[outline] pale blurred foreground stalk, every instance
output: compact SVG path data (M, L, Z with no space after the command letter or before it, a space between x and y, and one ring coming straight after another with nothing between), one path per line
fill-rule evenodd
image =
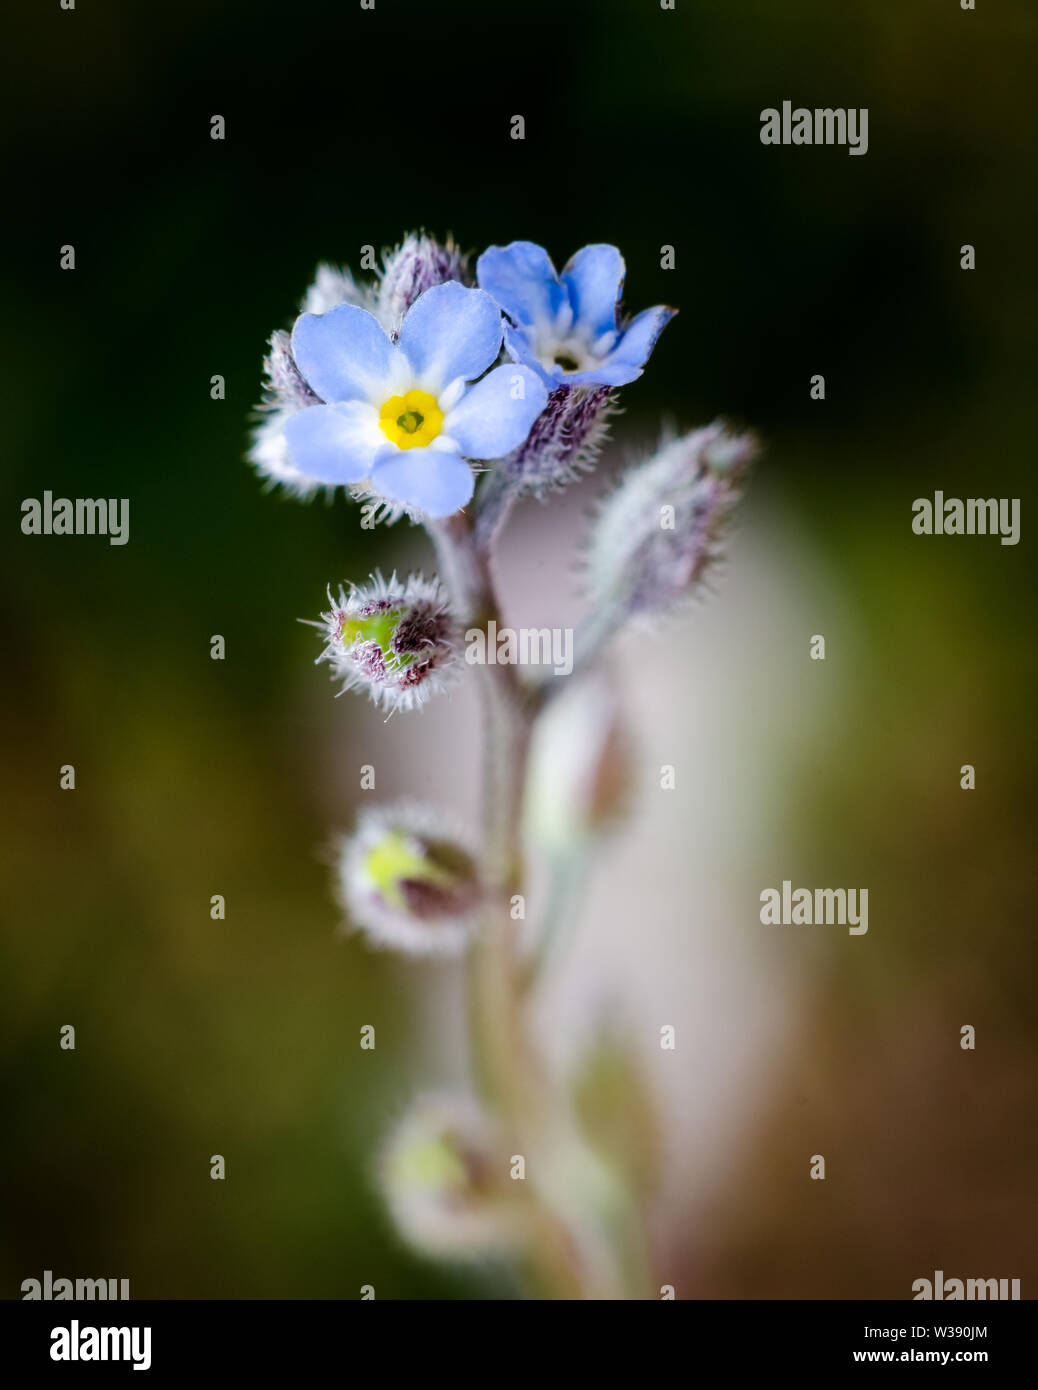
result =
M626 1203L624 1189L601 1164L580 1137L569 1110L533 1040L528 1017L529 992L513 905L525 893L522 836L523 807L532 730L544 699L544 686L523 685L513 664L477 666L483 719L482 869L487 901L468 958L472 1063L486 1106L499 1116L506 1147L526 1159L525 1212L526 1254L534 1284L545 1298L650 1298L644 1237ZM463 614L465 628L486 628L491 619L502 626L487 547L478 545L474 525L463 515L428 526L456 613ZM619 1250L601 1239L600 1231L612 1229L622 1237Z

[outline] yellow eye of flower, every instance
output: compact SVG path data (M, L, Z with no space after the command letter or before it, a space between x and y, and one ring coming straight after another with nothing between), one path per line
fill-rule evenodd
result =
M413 388L404 395L396 395L385 401L380 410L380 425L388 440L403 449L427 445L441 433L444 418L434 398L429 393Z

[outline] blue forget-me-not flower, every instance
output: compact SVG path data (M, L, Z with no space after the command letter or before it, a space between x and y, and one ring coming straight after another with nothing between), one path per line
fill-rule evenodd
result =
M513 322L505 327L505 346L512 359L535 370L549 387L625 386L639 377L659 335L676 311L663 305L648 309L623 324L617 320L626 267L617 247L593 243L576 252L559 276L545 248L528 241L514 241L505 247L490 246L477 260L477 281L491 295Z
M291 336L291 357L304 383L321 402L293 413L283 424L291 463L300 475L320 486L352 485L367 481L378 496L431 517L450 516L472 498L475 477L467 460L498 459L522 443L547 401L547 391L539 376L523 365L504 365L488 371L500 354L503 326L500 311L490 295L452 281L425 290L409 309L394 341L371 313L355 304L342 303L322 314L303 313L296 321Z

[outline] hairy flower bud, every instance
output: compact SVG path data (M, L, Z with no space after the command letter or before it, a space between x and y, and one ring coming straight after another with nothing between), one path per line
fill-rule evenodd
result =
M324 314L342 303L349 303L373 313L377 311L377 295L373 285L357 282L348 268L321 262L316 269L314 282L307 291L300 305L301 313Z
M471 936L481 892L474 856L454 829L446 826L442 814L408 803L361 812L354 833L340 844L336 868L339 898L351 922L375 944L418 955L461 953Z
M524 828L533 840L550 853L565 854L584 846L615 823L624 812L631 780L629 741L615 692L605 678L596 676L579 678L550 703L534 727L524 809Z
M268 354L264 361L264 404L269 408L296 410L320 403L320 399L304 380L292 356L289 332L278 330L271 335Z
M285 421L298 410L321 403L319 398L305 382L292 357L289 333L278 329L271 335L263 367L264 375L261 401L257 411L258 423L253 431L249 457L257 471L272 485L281 485L287 492L304 499L320 489L314 481L303 474L291 462L284 430Z
M378 293L377 314L385 329L395 338L406 313L423 292L448 280L469 283L466 260L449 237L445 245L439 243L423 233L407 235L399 247L386 254Z
M379 1167L379 1184L401 1235L420 1251L439 1257L479 1257L509 1248L518 1236L517 1201L508 1174L508 1157L482 1114L468 1099L434 1095L416 1101L385 1144Z
M277 329L269 339L268 351L263 363L264 380L248 457L259 474L273 486L280 486L292 496L306 501L320 491L335 491L310 478L292 463L284 430L286 421L300 410L323 402L305 381L292 355L290 333ZM323 263L317 266L314 281L300 303L301 312L323 314L344 302L377 314L378 300L374 286L357 283L348 269ZM394 521L400 510L388 508Z
M394 572L387 582L377 570L367 585L341 589L336 601L329 592L330 610L322 615L320 624L327 643L317 662L328 662L334 677L344 682L341 692L366 689L374 702L390 712L421 706L433 695L443 690L460 669L457 634L445 594L437 581L413 575L401 583Z
M661 615L695 587L717 558L724 529L740 493L740 484L758 445L752 435L731 433L719 422L663 444L652 458L628 471L600 507L592 531L586 558L587 589L600 612L614 623L626 617Z
M608 432L609 417L616 410L616 392L607 387L595 386L588 388L561 387L551 392L546 408L536 420L525 442L497 466L517 485L519 496L528 492L542 497L547 491L559 491L593 466Z

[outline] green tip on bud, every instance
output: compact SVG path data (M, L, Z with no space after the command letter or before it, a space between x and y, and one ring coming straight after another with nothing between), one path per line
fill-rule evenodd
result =
M443 815L410 803L367 811L359 817L356 832L341 844L337 864L339 896L351 920L374 943L412 954L456 954L463 950L473 932L481 891L474 855L444 824Z
M510 1251L518 1238L517 1203L508 1174L508 1157L481 1112L467 1099L434 1095L418 1099L385 1144L379 1170L379 1184L399 1232L411 1245L429 1255L465 1259Z
M331 606L318 625L323 631L326 645L318 660L328 662L335 677L343 680L343 690L365 690L376 704L389 711L421 707L429 698L447 688L460 672L457 633L445 595L438 582L415 574L400 582L395 573L386 581L377 570L365 586L353 585L348 593L341 589L337 601L329 594Z

